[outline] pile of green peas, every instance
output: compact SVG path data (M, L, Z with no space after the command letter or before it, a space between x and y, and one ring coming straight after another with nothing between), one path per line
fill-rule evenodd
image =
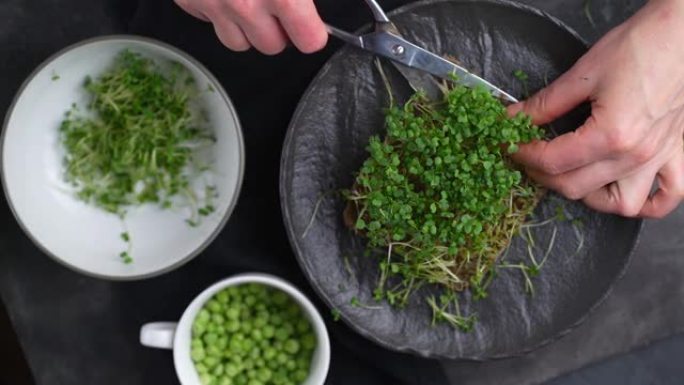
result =
M317 341L310 323L297 303L284 292L265 285L251 283L227 287L213 296L198 313L192 325L191 357L203 385L299 385L307 379L312 357Z

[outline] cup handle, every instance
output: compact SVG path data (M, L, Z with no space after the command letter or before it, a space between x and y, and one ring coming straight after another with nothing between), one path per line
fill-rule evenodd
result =
M175 322L157 322L153 323L144 324L140 331L140 343L145 346L154 348L167 349L173 349L173 343L177 325Z

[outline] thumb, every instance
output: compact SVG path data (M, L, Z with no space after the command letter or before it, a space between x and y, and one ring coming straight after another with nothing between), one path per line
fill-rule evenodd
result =
M549 85L539 91L534 95L526 100L512 105L508 107L508 113L512 116L521 111L532 118L534 124L539 125L549 123L565 114L581 103L587 100L593 90L595 84L595 80L588 76L580 73L576 65Z

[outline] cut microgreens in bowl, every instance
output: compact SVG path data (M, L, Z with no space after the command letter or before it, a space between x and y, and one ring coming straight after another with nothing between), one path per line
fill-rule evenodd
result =
M193 101L200 93L191 74L179 63L166 63L162 66L138 54L124 50L116 58L112 67L94 80L87 76L84 86L90 100L85 111L74 104L60 125L60 139L65 151L65 178L74 188L78 198L123 218L128 208L150 202L166 210L177 205L191 207L192 213L187 221L190 226L196 225L200 218L214 211L212 201L216 194L215 188L207 184L202 192L193 189L193 183L208 167L197 160L194 155L198 149L213 144L214 139L206 126L206 120L193 105ZM120 254L124 262L131 263L130 235L126 231L120 236L130 247Z
M525 178L508 157L518 150L518 144L542 138L543 130L532 124L530 118L521 114L509 118L503 104L484 89L473 89L451 83L440 102L430 102L420 93L413 96L403 107L393 106L386 112L386 137L371 136L367 149L369 156L357 174L354 185L346 194L345 223L366 240L369 250L382 250L379 281L374 294L376 300L386 299L390 304L401 307L418 288L426 284L436 284L446 292L438 298L424 298L433 311L433 320L446 322L463 330L470 330L476 316L461 314L456 293L469 288L474 299L484 298L498 257L507 247L533 210L543 191ZM539 268L543 262L536 261Z

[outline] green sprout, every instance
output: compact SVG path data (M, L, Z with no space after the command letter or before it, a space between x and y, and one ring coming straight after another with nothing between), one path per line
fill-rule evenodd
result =
M528 75L523 71L519 69L516 70L512 72L515 78L522 84L524 92L524 95L527 99L530 95L528 85Z
M189 72L177 62L168 71L141 55L124 50L116 58L111 68L96 78L85 77L84 87L90 97L86 111L82 111L75 103L67 113L59 128L60 141L65 150L64 165L64 177L74 188L79 199L124 218L128 207L151 202L164 209L172 207L174 202L189 205L193 214L187 224L197 225L201 216L206 216L215 211L211 200L213 195L205 194L206 203L201 206L191 183L203 172L193 166L195 151L214 143L215 139L203 124L201 117L192 108L193 100L199 93ZM126 263L130 263L130 235L126 232L120 235L129 245L129 250L120 255ZM59 79L55 74L53 80Z
M373 294L376 300L384 299L393 306L401 307L406 305L411 294L427 283L437 285L451 293L471 288L476 299L484 298L493 277L492 267L535 207L542 190L531 183L514 167L508 155L518 150L517 144L543 138L543 131L523 115L508 117L504 106L486 90L454 85L448 88L443 100L437 103L429 101L421 94L415 94L403 107L391 106L386 117L387 135L383 138L371 136L367 149L370 155L359 171L352 189L345 193L354 231L366 238L369 250L384 249L378 282ZM475 318L455 316L433 300L430 304L434 315L466 326Z

